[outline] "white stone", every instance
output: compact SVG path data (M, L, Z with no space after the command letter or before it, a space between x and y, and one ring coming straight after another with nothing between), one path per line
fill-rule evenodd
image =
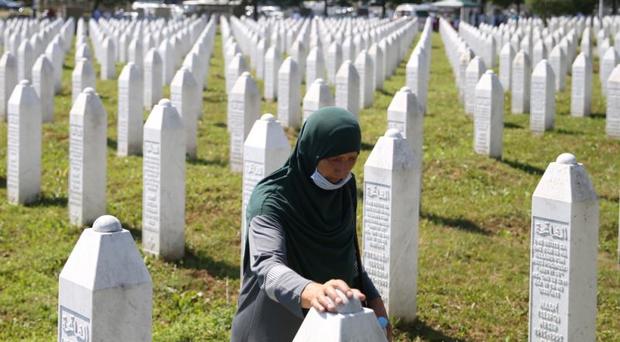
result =
M422 148L423 144L423 121L424 113L415 94L407 87L402 87L394 96L387 110L387 127L397 129L410 145L415 157L415 172L421 175L422 165L422 158L423 152Z
M246 138L249 133L254 122L259 117L260 107L260 98L256 84L248 72L244 72L237 80L228 97L228 127L230 138L229 160L231 171L236 172L242 172L243 166L243 145Z
M592 61L586 54L580 53L575 60L572 66L572 76L571 99L571 115L577 117L589 116L591 114L592 100Z
M98 218L91 228L85 229L74 247L59 276L58 314L58 341L151 341L152 321L152 282L149 273L129 231L122 228L120 222L114 217L106 215Z
M162 98L163 94L162 83L163 85L163 63L158 51L153 47L146 55L144 62L144 108L148 110Z
M62 77L63 63L64 53L60 44L57 40L55 40L46 47L45 53L51 62L53 67L54 81L54 93L57 94L61 91L62 85Z
M560 46L561 45L556 45L552 50L549 56L549 62L554 72L556 84L556 92L564 90L565 86L565 78L567 67L567 57Z
M96 78L95 71L90 61L90 60L83 58L77 62L74 69L72 73L72 103L75 103L77 97L81 94L83 90L89 87L94 89L96 84Z
M17 55L18 69L18 80L28 79L29 81L31 78L31 68L34 62L35 55L32 47L28 40L23 40L19 46Z
M305 46L303 42L298 38L293 44L290 51L290 56L297 62L300 72L300 76L302 80L306 69L306 59L307 51Z
M43 122L52 122L54 113L54 68L51 62L45 54L41 54L32 68L32 82L35 90L40 100L42 118Z
M408 60L406 67L406 86L414 93L415 93L421 106L424 113L426 109L426 98L428 81L426 77L427 72L424 69L426 65L425 57L426 57L422 49L415 49Z
M529 341L545 340L558 341L595 341L597 302L597 269L599 218L598 198L585 169L572 154L564 153L554 162L550 163L537 186L532 198L529 311Z
M608 137L613 138L620 139L620 65L614 68L607 82L607 99L606 122L606 132Z
M34 202L39 198L41 186L42 117L40 99L28 80L22 80L14 89L8 102L7 145L7 157L6 184L8 201L13 204L22 204Z
M106 213L107 138L107 114L99 97L92 88L86 88L77 98L70 112L69 173L69 202L68 200L70 222L75 225L83 225L92 222L98 217Z
M487 70L483 61L480 57L476 56L470 62L466 70L465 81L465 105L466 113L472 115L475 110L476 97L475 92L476 86L483 74Z
M117 152L118 156L138 155L142 153L143 113L143 88L144 82L142 72L139 66L130 61L123 69L118 80L118 98L117 127Z
M383 61L384 59L384 51L380 48L378 44L372 44L369 49L368 52L373 62L374 72L374 89L383 89L383 85L385 77L385 73Z
M283 126L286 127L299 128L301 123L301 77L298 64L293 58L289 56L284 61L280 67L278 75L278 91L279 97L277 103L277 113L278 119Z
M556 108L555 103L555 76L551 67L545 58L535 68L531 77L531 91L530 114L530 128L533 132L540 133L553 128Z
M323 57L322 50L317 47L313 47L310 51L306 60L306 84L312 84L316 79L320 78L325 79L326 75L325 70L325 62Z
M264 79L265 54L267 48L265 44L265 40L264 39L260 39L257 45L256 58L256 75L257 79L261 80Z
M458 74L458 78L459 98L462 103L465 104L466 98L466 91L467 87L466 83L467 83L466 71L473 57L473 54L470 49L464 49L459 55Z
M342 63L342 49L340 43L334 40L329 46L327 52L326 64L327 70L327 75L328 81L332 84L336 84L336 75L339 70Z
M226 72L226 93L228 94L239 76L245 71L249 71L246 65L245 60L240 52L233 57L232 61L228 62L228 66Z
M362 307L358 298L347 298L338 289L337 291L344 302L338 306L336 313L324 312L318 312L315 308L310 309L292 342L387 342L387 339L373 311L370 309Z
M185 131L182 118L168 99L162 99L152 110L144 126L143 165L143 217L142 238L144 251L161 257L167 260L177 260L182 258L184 254L185 200Z
M360 77L355 67L350 60L346 60L342 64L336 76L336 87L335 106L345 108L359 119L360 103L359 97L360 95Z
M244 143L243 162L242 202L241 221L241 253L242 257L245 246L246 232L246 210L251 194L258 182L284 165L288 158L290 153L290 146L288 140L282 127L272 114L263 114L260 119L255 122Z
M278 73L281 62L280 52L275 46L271 46L267 51L265 55L264 78L264 98L268 101L273 101L277 99L277 87Z
M175 52L171 44L170 39L164 39L160 44L157 50L161 59L162 63L162 83L160 86L168 85L171 81L174 75L175 71ZM154 100L158 101L159 99Z
M601 89L604 96L607 96L607 82L611 73L619 62L619 55L613 47L609 47L602 58L600 62L600 70L599 74L601 85Z
M499 81L493 70L487 70L476 86L475 91L474 132L474 151L479 154L486 155L493 158L501 159L503 143L503 125L504 95Z
M541 60L546 59L548 58L547 54L547 50L545 45L542 39L541 40L540 40L534 45L533 52L532 64L533 66L537 66L540 62Z
M529 112L530 104L530 92L531 70L530 61L528 55L521 49L516 55L513 61L512 70L512 81L511 112L514 114L521 114Z
M360 77L360 108L366 108L372 105L374 98L374 69L372 60L366 51L367 50L362 50L357 57L354 64L357 71Z
M307 120L308 117L316 111L324 107L332 106L334 101L330 91L329 87L323 79L317 79L308 89L303 99L303 121Z
M143 51L144 51L142 42L141 41L137 36L136 38L132 39L130 43L129 42L128 54L128 58L129 62L133 62L137 67L142 68L144 58L143 57Z
M92 59L92 54L87 44L83 43L84 44L78 44L76 50L74 59L76 63L82 58Z
M513 61L515 56L515 52L510 44L511 43L506 43L502 49L500 53L499 70L499 75L500 81L505 92L510 91L510 88L512 80L512 69Z
M111 80L115 78L116 72L115 66L116 56L116 47L114 41L107 36L102 43L103 54L101 60L101 80Z
M376 143L364 166L363 246L363 263L366 271L379 291L390 316L411 322L415 321L416 313L419 203L420 189L420 173L416 173L416 159L422 156L415 156L407 139L403 138L397 129L391 128Z
M13 90L17 84L17 61L12 52L6 51L0 60L0 121L6 121L7 117L7 104Z
M178 70L173 79L170 86L171 102L176 109L183 120L183 124L185 129L186 149L186 154L191 158L197 158L197 129L201 96L201 92L195 79L190 71L185 66Z

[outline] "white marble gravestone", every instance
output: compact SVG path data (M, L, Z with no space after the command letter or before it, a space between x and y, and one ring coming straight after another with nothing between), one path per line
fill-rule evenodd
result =
M555 77L552 69L545 58L535 68L531 77L531 91L530 114L530 130L536 133L542 133L547 130L552 129L554 125L555 111Z
M173 47L169 38L164 38L161 42L157 49L158 52L162 61L162 82L161 87L170 83L174 75L175 71L175 56L176 52ZM156 99L157 102L160 99Z
M294 339L293 342L386 342L388 341L372 309L363 308L358 298L347 298L339 289L335 290L344 302L337 306L337 312L333 313L327 312L319 312L313 308L309 310Z
M197 158L197 129L201 96L201 92L195 79L190 71L185 67L181 67L175 75L170 86L171 102L176 109L183 120L183 125L185 129L186 149L186 154L191 158Z
M414 93L407 87L402 87L394 96L387 110L387 127L397 129L410 145L413 152L415 165L414 172L421 175L422 166L423 144L423 125L424 113L415 93Z
M115 78L116 72L115 68L116 54L116 47L113 39L106 37L102 43L102 50L103 54L101 57L101 80L110 80Z
M18 68L17 70L18 80L28 79L29 80L31 79L31 75L32 67L35 57L33 49L31 45L27 39L21 42L17 51L17 58Z
M483 74L487 69L482 59L479 56L475 56L470 62L466 70L465 81L465 105L466 113L470 115L474 113L475 109L476 97L475 90L478 83Z
M536 43L535 44L533 49L532 66L537 66L540 61L548 58L547 54L548 55L546 47L542 39L541 39Z
M597 196L585 169L572 154L564 153L548 166L536 188L532 197L532 214L531 237L529 312L529 341L595 341L597 302L597 271L599 212Z
M349 59L342 63L337 74L335 83L336 87L335 106L344 108L350 112L356 117L359 117L360 103L359 97L360 95L360 78L356 69Z
M258 182L284 165L290 154L290 146L288 140L282 127L272 114L263 114L260 119L255 122L244 143L243 174L242 190L241 233L241 253L242 257L245 246L246 231L246 208L253 190ZM239 264L243 265L243 261Z
M128 61L134 63L137 67L142 68L144 58L143 57L144 45L139 37L135 37L130 41L128 49Z
M522 50L515 55L512 67L512 84L511 88L512 92L511 101L511 112L514 114L521 114L529 112L530 102L530 92L531 70L529 56Z
M584 53L580 53L575 60L572 66L572 76L571 99L571 115L577 117L589 116L591 112L592 102L592 60Z
M237 53L233 58L228 64L226 72L226 93L228 94L239 76L245 71L249 71L246 65L245 60L241 53Z
M83 231L59 275L58 316L58 341L151 341L152 323L152 282L149 273L129 231L122 228L121 223L113 216L105 215L96 219L92 228L88 228Z
M7 117L7 107L8 101L14 88L17 84L17 61L11 52L7 51L2 56L0 60L0 121L6 121Z
M323 107L332 106L334 101L330 91L329 87L323 79L317 79L308 89L303 99L303 122L312 114L316 111Z
M325 79L326 75L325 70L325 63L322 51L319 47L313 47L310 51L306 60L306 66L305 81L307 85L313 83L316 79L320 78Z
M28 80L22 80L14 89L8 101L7 146L7 171L6 184L8 201L13 204L22 204L34 202L39 198L41 186L42 117L40 99Z
M556 84L556 92L564 90L565 86L565 78L567 67L567 57L562 49L558 43L552 50L549 55L549 62L554 72Z
M117 124L117 156L139 155L142 151L143 111L143 87L144 81L140 67L130 61L123 69L118 80L118 101Z
M327 50L327 55L326 62L328 83L335 84L336 80L336 75L341 65L342 61L342 49L340 43L337 41L333 41L329 46Z
M144 108L148 110L162 98L163 94L162 83L163 85L163 63L158 51L153 47L146 55L144 62Z
M267 51L265 55L264 78L264 98L268 101L273 101L277 99L277 93L278 73L281 62L280 52L275 46L271 46Z
M476 86L475 91L474 130L474 151L479 154L486 155L493 158L501 159L503 143L503 127L504 95L499 81L493 70L487 70Z
M289 127L296 128L300 127L301 121L301 77L298 64L293 58L289 56L284 61L280 67L278 74L278 91L279 97L277 103L277 114L279 122L285 127Z
M616 66L613 70L607 82L607 99L606 122L606 132L608 137L613 138L620 139L620 66Z
M427 73L425 69L427 64L426 61L426 56L422 49L415 49L408 60L406 67L406 85L415 94L424 112L426 107L425 102L425 98L427 91L427 87L428 81L426 77Z
M410 145L397 129L391 128L376 143L364 166L363 247L363 263L366 271L379 291L390 316L411 322L415 320L416 310L419 202L420 190L420 173L415 173L416 158ZM400 260L408 260L404 264Z
M608 95L607 94L607 82L611 73L619 62L618 54L614 48L610 46L605 53L600 62L600 69L599 76L601 84L601 89L604 96Z
M243 144L255 121L259 117L260 107L260 96L255 82L252 78L249 72L244 72L236 81L228 97L228 127L230 138L229 160L231 171L236 172L242 172L243 168Z
M506 43L502 49L500 53L499 70L499 75L500 81L505 92L510 91L511 81L513 61L515 56L515 52L510 43Z
M357 57L354 64L360 78L360 108L366 108L372 105L374 98L374 68L372 62L372 60L366 51L367 50L362 50Z
M70 112L69 170L69 198L68 202L70 222L75 225L83 225L92 222L98 217L104 214L106 210L107 138L107 114L98 95L96 94L94 88L85 88L77 98Z
M384 56L384 52L377 43L370 45L368 52L373 62L374 72L374 77L373 75L374 83L374 89L383 89L383 86L385 77L384 62L383 64Z
M83 90L89 87L94 89L96 84L96 76L95 71L90 61L85 58L81 58L76 64L74 69L72 73L72 103L75 103L77 97L81 94Z
M143 165L143 218L142 237L144 251L161 257L167 260L177 260L182 258L184 254L185 200L185 131L182 118L168 99L161 99L151 112L144 126Z
M39 56L32 68L32 83L37 94L40 100L42 118L43 122L53 122L54 106L54 68L51 62L44 53Z
M256 68L255 66L257 80L258 79L260 80L264 79L265 53L267 48L264 43L266 43L264 39L260 39L257 45L256 52Z
M466 94L467 90L466 85L467 79L466 72L468 67L470 63L473 58L473 55L470 49L463 49L459 55L458 68L458 78L459 99L465 106L466 100Z
M301 80L303 80L303 76L305 72L306 68L306 58L307 52L306 47L303 41L298 39L292 44L290 52L290 56L297 62L300 73Z
M60 92L62 85L61 83L64 53L60 44L56 39L48 45L45 51L46 56L48 57L53 67L54 81L54 93L56 94Z

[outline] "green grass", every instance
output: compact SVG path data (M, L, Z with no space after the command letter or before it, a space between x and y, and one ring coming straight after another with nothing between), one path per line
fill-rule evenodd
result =
M509 115L509 94L505 103L504 157L501 161L476 155L472 147L473 122L465 114L457 99L457 92L440 37L434 33L428 107L424 130L424 164L422 209L420 225L418 292L418 320L412 325L397 324L396 341L474 340L479 341L522 341L527 339L529 244L531 195L547 165L561 153L570 151L585 165L600 197L600 213L597 337L600 341L620 341L620 269L616 262L620 168L620 142L607 139L604 133L604 102L595 76L593 116L589 118L569 117L570 89L558 94L556 129L542 136L530 134L527 115ZM204 92L204 115L199 124L198 159L187 163L186 236L186 258L174 264L145 256L154 284L153 332L155 341L228 341L239 285L239 235L241 195L241 176L228 171L228 137L226 129L226 100L220 36L218 34L208 80L209 89ZM58 276L82 229L69 225L67 204L68 152L68 115L70 108L70 75L73 65L72 50L67 56L63 78L63 91L55 100L55 122L44 126L43 149L43 197L38 203L28 206L10 206L6 200L6 163L0 163L0 341L30 340L48 341L56 337ZM116 157L116 81L98 81L97 88L108 113L108 212L118 217L140 245L142 174L141 157ZM404 61L394 76L385 83L385 90L376 92L374 107L362 111L363 150L355 170L359 186L363 179L363 165L375 141L386 131L386 109L393 95L405 82ZM0 123L0 160L6 160L6 123ZM275 103L263 103L263 111L275 112ZM292 141L298 132L288 129ZM361 204L357 222L361 229Z

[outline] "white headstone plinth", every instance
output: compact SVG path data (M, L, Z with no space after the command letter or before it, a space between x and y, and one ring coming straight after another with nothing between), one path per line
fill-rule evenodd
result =
M32 80L33 86L41 102L41 111L43 122L53 122L54 106L54 68L51 62L44 53L38 57L32 69Z
M306 94L303 100L303 122L313 113L321 108L333 105L333 98L330 91L329 87L323 79L317 79L307 90Z
M118 91L117 136L117 154L120 156L137 155L141 153L142 149L143 115L143 85L144 83L141 68L132 62L129 62L123 69L118 80Z
M486 155L495 158L501 158L502 154L503 140L503 128L504 94L500 83L496 75L492 70L488 70L480 79L475 89L474 131L474 149L476 153Z
M336 87L335 106L344 108L351 112L355 117L359 117L360 103L359 97L360 95L360 78L356 69L349 59L342 63L336 75L336 82L335 80Z
M284 127L288 127L299 128L301 121L301 77L298 64L293 58L289 56L284 61L280 67L278 74L278 90L277 113L278 119Z
M94 89L96 85L96 76L95 71L89 59L85 58L81 58L81 59L77 61L74 69L72 73L72 103L74 103L77 98L82 92L85 89L89 87Z
M186 154L191 158L197 158L197 128L202 91L200 91L198 84L190 71L185 67L181 67L176 73L170 86L171 102L183 120L183 125L185 129L186 147Z
M163 77L163 62L157 49L153 48L145 55L144 66L144 108L148 110L162 98L163 90L162 91Z
M571 99L571 115L573 116L580 117L589 116L591 112L592 102L592 61L586 54L582 52L576 58L572 66L572 76Z
M528 113L530 106L530 92L531 70L529 57L522 49L515 56L512 66L512 81L511 90L512 94L511 99L511 112L514 114L519 114Z
M607 100L606 123L606 132L609 137L613 138L620 139L620 66L616 66L613 70L607 82Z
M475 109L476 99L476 94L475 89L478 82L486 70L486 67L483 61L480 57L476 56L470 62L466 70L465 79L465 108L467 114L473 114Z
M244 72L236 81L228 97L228 128L230 136L230 146L229 159L230 167L233 172L241 172L243 168L243 145L246 138L249 133L254 122L259 117L260 105L260 98L256 84L249 72Z
M7 51L2 56L0 60L0 120L5 121L7 117L7 105L14 88L17 84L17 60L11 52Z
M553 128L555 115L555 76L551 67L545 58L538 63L531 76L531 91L530 114L530 128L533 132L540 133Z

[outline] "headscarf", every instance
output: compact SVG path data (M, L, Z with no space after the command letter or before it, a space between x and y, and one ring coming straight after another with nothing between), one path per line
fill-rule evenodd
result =
M256 216L267 216L279 222L285 231L288 266L302 276L316 282L323 283L331 279L342 279L351 287L358 273L356 258L356 184L354 176L341 188L334 190L324 190L315 185L310 177L317 167L319 160L350 152L359 152L361 144L361 131L356 118L349 112L341 108L333 107L325 107L310 115L303 126L294 149L285 165L261 181L254 190L250 199L246 215L248 224Z

